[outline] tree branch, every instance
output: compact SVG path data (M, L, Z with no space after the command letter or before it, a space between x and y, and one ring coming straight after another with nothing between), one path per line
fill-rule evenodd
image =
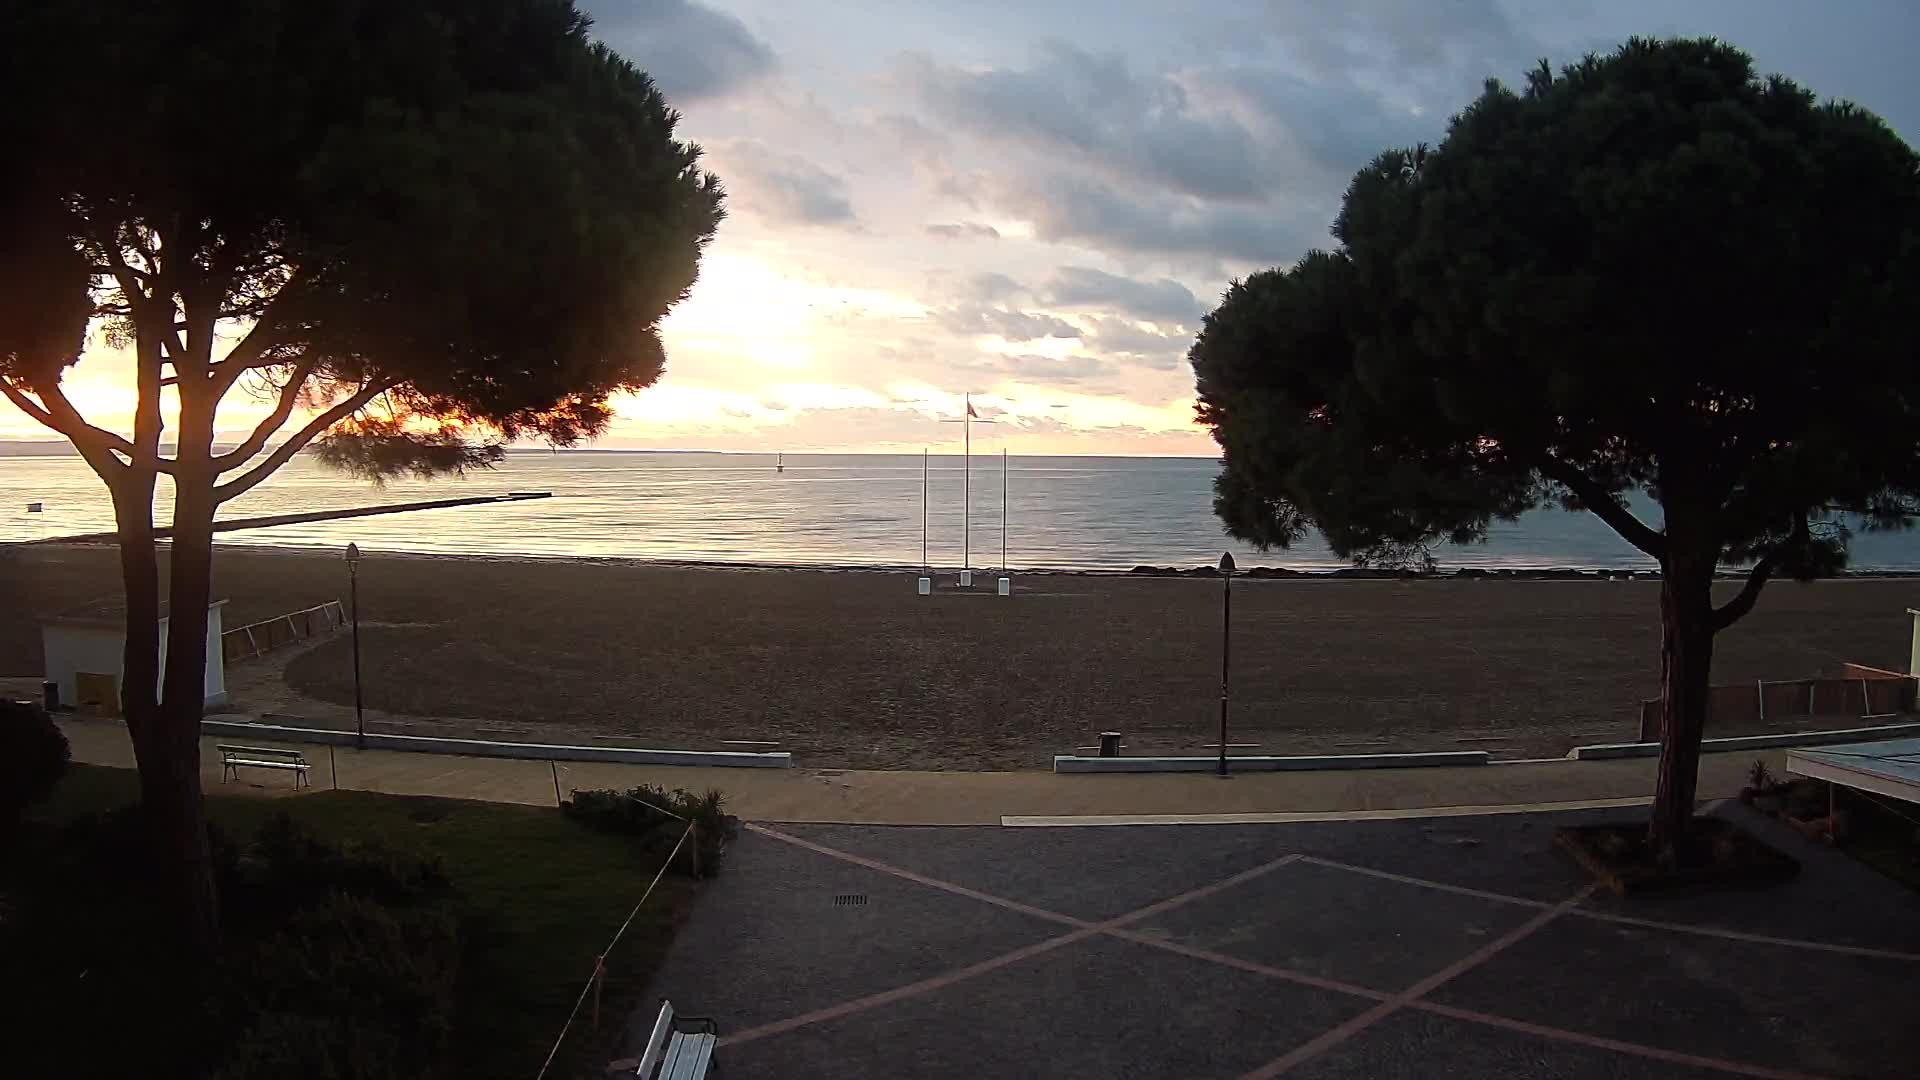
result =
M1540 454L1537 465L1544 475L1566 487L1592 512L1617 532L1621 537L1646 554L1657 559L1664 559L1668 548L1666 537L1661 533L1651 529L1615 500L1612 495L1578 469L1547 454Z
M229 501L260 483L314 439L335 424L356 412L375 397L397 384L399 380L387 380L365 385L351 396L318 415L293 436L279 446L266 459L235 478L214 488L215 503Z
M57 390L54 397L65 406L60 412L71 419L56 419L53 411L36 402L9 379L0 378L0 393L23 412L50 429L69 438L83 458L111 489L119 473L126 468L110 452L116 449L132 458L132 445L117 435L86 423Z
M57 388L50 391L40 390L24 391L7 379L0 379L0 389L11 402L43 425L73 440L78 446L82 439L91 441L104 451L118 452L131 458L134 454L134 445L121 435L89 423ZM171 472L171 462L163 459L159 463L160 471ZM34 402L33 397L40 398L40 403Z
M273 433L278 431L290 416L299 399L299 390L317 367L317 361L307 360L299 364L279 392L276 407L270 415L259 423L248 437L232 450L214 457L212 463L215 475L238 468L261 451Z
M263 305L254 324L243 339L219 361L210 366L209 375L217 395L223 395L243 373L257 366L267 351L282 343L274 317L275 308L292 293L298 280L297 273L285 282L271 300Z
M1752 568L1740 593L1725 604L1713 611L1712 628L1716 633L1729 627L1751 611L1777 564L1777 552L1771 551Z

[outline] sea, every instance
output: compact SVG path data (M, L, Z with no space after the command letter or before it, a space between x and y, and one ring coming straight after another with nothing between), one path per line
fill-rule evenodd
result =
M221 532L219 543L337 549L355 541L363 551L477 556L629 559L751 565L1126 570L1139 565L1185 567L1215 564L1228 551L1242 568L1268 566L1320 572L1349 566L1314 535L1286 550L1259 551L1226 536L1210 505L1218 460L1202 458L999 456L773 453L514 450L499 467L436 480L401 479L378 486L336 473L303 456L221 510L221 518L238 518L524 491L549 491L553 497ZM1484 543L1434 549L1440 569L1646 569L1654 563L1589 514L1543 508L1494 527ZM112 512L103 486L78 457L0 457L0 542L17 542L112 530ZM1859 570L1920 571L1920 531L1856 534L1852 565ZM171 490L162 478L155 517L163 525L170 514ZM1657 524L1655 509L1643 502L1635 507Z

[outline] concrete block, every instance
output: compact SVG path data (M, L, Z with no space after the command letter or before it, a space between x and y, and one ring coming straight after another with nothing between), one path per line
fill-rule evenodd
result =
M599 761L632 764L725 767L792 768L790 752L681 751L599 746L586 746L429 737L369 732L364 739L368 749L538 760ZM223 720L205 719L201 725L202 734L243 739L353 746L356 742L355 732Z

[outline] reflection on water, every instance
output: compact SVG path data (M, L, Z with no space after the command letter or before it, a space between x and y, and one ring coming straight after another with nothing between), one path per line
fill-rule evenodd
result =
M382 489L332 473L302 457L221 511L230 518L526 490L552 491L553 499L425 511L221 533L221 543L343 547L350 539L369 549L458 554L622 557L716 562L911 566L921 564L921 461L918 455L786 454L784 473L775 473L772 455L688 453L518 451L499 468L458 479L394 481ZM1014 457L1007 476L1006 563L1017 568L1122 569L1138 564L1210 565L1227 548L1242 566L1271 565L1321 570L1344 565L1316 537L1288 551L1261 554L1226 539L1211 510L1213 459ZM78 457L0 458L0 540L13 541L112 529L111 511L103 487ZM1543 509L1495 529L1487 544L1438 551L1444 566L1644 567L1652 564L1590 515ZM962 469L959 457L936 456L929 475L928 557L934 566L962 565ZM981 456L973 460L971 565L989 568L1001 564L1002 480L999 458ZM1856 567L1920 569L1920 541L1905 533L1856 536ZM172 492L163 480L156 519L166 522ZM28 501L44 502L44 513L24 513Z

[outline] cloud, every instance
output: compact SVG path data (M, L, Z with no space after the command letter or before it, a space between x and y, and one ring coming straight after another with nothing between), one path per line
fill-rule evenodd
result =
M894 76L944 124L989 141L1016 142L1048 156L1067 159L1204 198L1252 199L1262 187L1251 134L1230 115L1201 113L1193 107L1181 85L1167 77L1136 74L1122 56L1092 54L1063 42L1045 44L1037 64L1028 68L968 69L937 64L924 55L908 55L898 65Z
M669 100L681 102L724 95L767 74L778 64L773 50L736 17L688 0L645 0L639 3L597 0L592 4L595 35L650 74Z
M1025 286L1004 273L989 271L973 274L962 283L961 294L970 298L989 302L1000 301L1025 292Z
M1427 0L1374 0L1365 4L1296 4L1263 6L1213 23L1207 44L1225 57L1244 57L1270 65L1279 56L1287 65L1321 81L1376 86L1399 98L1442 97L1449 109L1465 102L1451 100L1473 92L1484 78L1496 74L1514 74L1546 51L1539 40L1516 22L1498 0L1452 0L1446 4Z
M1192 335L1183 332L1165 333L1144 328L1128 320L1119 318L1095 318L1091 329L1080 335L1085 347L1096 354L1128 356L1136 366L1160 370L1173 370L1179 366L1192 342Z
M1062 266L1041 287L1040 294L1052 305L1123 312L1145 322L1193 325L1202 313L1201 306L1190 289L1169 277L1146 281L1116 275L1085 266Z
M1072 243L1118 257L1142 255L1225 259L1261 265L1291 263L1312 246L1327 246L1327 228L1337 209L1341 190L1332 185L1281 205L1267 207L1212 203L1166 194L1128 195L1094 179L1073 175L1040 173L1012 179L988 178L982 197L1004 215L1028 223L1036 240L1049 243Z
M1001 235L999 231L990 225L967 221L947 224L930 224L926 226L926 232L932 235L953 239L999 239Z
M1059 358L1031 354L1013 355L983 354L975 360L961 365L966 370L995 373L1020 382L1044 385L1074 385L1114 375L1118 370L1115 365L1092 356L1075 355Z
M797 155L783 152L751 139L738 139L717 148L713 154L714 167L728 187L736 203L770 221L778 223L838 226L851 226L857 222L844 179Z
M1079 336L1079 328L1054 316L998 308L963 305L936 310L933 315L934 321L943 328L955 333L974 335L994 335L1009 341L1026 341L1049 337L1074 338Z

